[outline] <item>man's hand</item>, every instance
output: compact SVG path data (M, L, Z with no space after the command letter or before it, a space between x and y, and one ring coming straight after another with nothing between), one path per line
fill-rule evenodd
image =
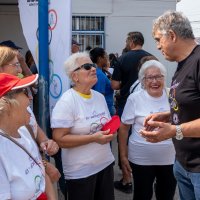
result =
M145 129L141 130L140 129L140 134L149 142L155 143L158 142L174 137L176 133L176 129L175 126L168 123L152 121L148 121L149 128L150 127L155 129L153 131Z
M152 121L167 122L169 122L170 117L170 113L168 112L164 112L160 113L155 113L150 115L146 117L143 124L145 128L146 131L151 131L155 129L157 127L152 126L153 124L150 125L149 122Z

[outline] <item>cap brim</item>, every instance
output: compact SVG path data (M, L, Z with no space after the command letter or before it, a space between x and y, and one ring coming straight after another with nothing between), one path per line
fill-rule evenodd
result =
M34 75L29 76L19 80L19 82L10 90L14 90L24 88L29 86L33 84L37 81L38 77L38 74L34 74Z
M23 49L23 48L16 46L16 49Z

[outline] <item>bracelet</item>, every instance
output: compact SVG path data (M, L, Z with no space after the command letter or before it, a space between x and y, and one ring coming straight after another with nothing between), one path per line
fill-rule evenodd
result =
M42 160L45 170L47 167L47 161L46 160Z
M46 169L48 161L44 152L40 153L42 154L42 161L45 169Z

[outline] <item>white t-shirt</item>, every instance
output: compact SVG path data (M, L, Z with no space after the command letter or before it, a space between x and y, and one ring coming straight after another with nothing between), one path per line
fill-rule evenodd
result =
M71 128L70 133L76 135L85 135L94 133L101 129L101 123L104 123L106 119L110 119L110 116L105 99L103 95L91 89L92 96L90 99L82 98L74 89L70 89L66 91L58 101L52 112L51 127L54 128ZM97 143L91 143L73 148L62 148L62 161L64 174L66 179L75 179L84 178L97 173L105 168L113 162L114 158L110 147L110 143L102 145Z
M152 143L148 142L139 134L139 130L143 128L144 118L148 115L153 113L160 112L169 111L169 105L167 96L165 90L163 90L163 94L160 98L155 98L149 95L146 90L141 90L131 94L128 98L122 115L122 119L121 119L124 124L132 124L132 133L130 136L128 146L128 158L132 163L140 165L169 165L174 163L175 157L175 152L173 144L171 139L166 140L158 143Z
M142 89L143 89L141 84L138 78L132 85L130 88L129 93L130 91L130 94L141 90ZM133 91L133 89L134 89L134 90Z
M3 200L11 199L14 200L35 200L45 189L45 181L44 174L45 172L42 164L42 169L29 157L27 153L14 143L8 139L0 135L0 199ZM20 127L19 132L22 138L13 138L22 145L23 145L25 149L29 151L34 158L40 163L42 162L38 149L37 145L35 143L32 139L30 134L25 127Z

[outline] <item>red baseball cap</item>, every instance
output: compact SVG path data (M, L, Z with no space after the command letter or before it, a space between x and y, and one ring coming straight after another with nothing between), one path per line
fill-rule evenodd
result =
M12 90L15 90L27 87L33 84L37 81L38 77L38 74L36 74L26 77L22 79L19 78L19 77L4 73L0 73L0 97L1 97L7 93Z

